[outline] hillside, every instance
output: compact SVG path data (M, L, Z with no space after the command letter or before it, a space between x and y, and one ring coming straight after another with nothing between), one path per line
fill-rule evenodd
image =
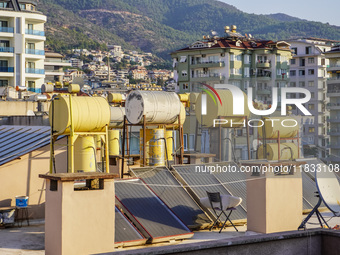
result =
M47 15L48 19L46 26L47 42L51 48L60 51L75 47L84 48L105 48L105 44L120 44L125 49L134 49L153 53L165 59L169 59L169 52L187 45L196 40L201 39L203 34L209 34L212 29L223 35L223 26L236 24L240 33L251 33L254 37L277 40L306 36L340 40L340 27L321 23L308 21L282 14L258 15L245 13L230 5L214 0L87 0L40 0L37 8Z

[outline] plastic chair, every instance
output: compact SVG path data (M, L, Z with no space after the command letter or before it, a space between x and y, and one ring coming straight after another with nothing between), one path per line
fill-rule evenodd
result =
M234 225L230 219L231 214L233 210L235 210L237 209L233 207L229 208L226 208L224 211L223 208L221 196L219 192L208 192L207 190L207 195L209 199L211 207L217 217L215 221L211 227L210 227L209 231L213 230L212 229L217 223L222 215L222 214L226 216L226 219L221 228L219 232L220 234L222 230L227 222L228 220L231 224L235 229L238 233L238 230L235 225ZM229 213L227 216L226 211L229 211ZM218 211L220 211L219 215L218 212ZM215 204L215 205L213 204L214 202ZM216 205L217 203L217 207Z

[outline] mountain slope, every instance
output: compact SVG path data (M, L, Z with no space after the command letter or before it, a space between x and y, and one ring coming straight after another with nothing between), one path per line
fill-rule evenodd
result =
M153 53L165 59L169 59L169 52L187 45L215 30L223 37L223 26L236 24L240 33L249 33L258 38L278 40L294 37L318 37L336 40L340 40L340 27L321 23L308 21L282 14L258 15L245 13L230 5L214 0L86 0L40 0L38 8L46 14L48 18L46 26L47 41L53 49L64 50L71 47L91 48L106 47L100 44L120 44L125 49L135 49Z

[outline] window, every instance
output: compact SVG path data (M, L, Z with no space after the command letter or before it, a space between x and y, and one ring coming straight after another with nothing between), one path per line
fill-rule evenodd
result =
M304 81L300 81L299 83L299 87L305 87L305 82Z
M309 110L314 110L314 104L309 104L308 107Z
M296 76L296 70L290 70L290 76Z
M9 47L10 43L9 41L5 40L0 40L0 47Z
M27 68L35 69L35 63L33 62L27 62Z
M7 68L8 66L8 61L6 60L0 60L0 67L4 67Z
M305 54L311 54L311 46L309 46L305 48Z
M293 54L297 55L298 52L296 46L295 48L291 48Z
M8 21L0 21L0 27L8 27Z
M306 59L302 58L300 60L300 66L305 66L305 60Z
M234 61L234 54L230 54L230 61Z
M188 134L183 134L183 145L184 151L187 151L188 149Z
M35 49L35 43L27 43L27 48L30 49Z
M310 133L314 133L315 132L315 128L313 127L309 127L308 132Z
M250 55L245 55L244 58L244 64L250 64L251 60L250 59Z
M193 151L195 148L194 149L195 141L195 135L193 134L189 134L189 150Z
M245 67L244 70L244 77L250 77L250 68L249 67Z
M185 77L187 76L187 70L183 70L181 73L182 76Z
M240 55L236 55L236 60L238 61L242 61L242 54L238 54Z
M321 59L321 65L325 65L325 59L323 59L325 58Z
M295 65L296 63L296 59L291 59L290 61L291 65Z
M290 82L290 87L296 87L296 82Z
M310 58L308 58L308 63L310 64L314 63L314 58L312 57Z
M7 2L0 2L0 8L7 8L8 4Z
M33 30L33 24L27 24L27 29L29 30Z
M28 87L31 88L35 88L35 81L28 81Z
M309 81L308 84L309 87L314 87L314 81Z
M304 76L305 74L305 70L299 70L299 76Z
M183 84L182 85L183 90L188 90L189 87L187 83Z
M315 98L315 93L313 92L311 92L311 98L315 99L313 98Z
M8 80L0 80L0 87L8 86Z
M26 10L26 5L24 4L19 4L21 10Z
M314 69L308 69L308 75L314 75Z
M180 63L185 63L187 60L187 56L181 56L180 59ZM32 26L32 31L33 29L33 24ZM29 27L28 29L30 29ZM29 25L30 25L30 24L29 23Z

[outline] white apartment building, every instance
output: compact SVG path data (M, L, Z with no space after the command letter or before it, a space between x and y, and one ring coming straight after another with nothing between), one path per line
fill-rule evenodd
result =
M325 52L330 50L335 41L316 38L300 38L302 39L289 40L293 54L290 67L290 87L302 87L308 89L311 93L311 99L305 106L314 117L314 121L305 124L302 129L303 130L302 143L305 147L312 147L316 146L316 156L323 159L327 156L329 139L327 132L327 117L330 115L326 108L326 104L330 101L326 95L326 86L328 75L326 69L330 61L325 57ZM301 114L298 109L293 109L293 113ZM296 94L291 96L297 98L301 95Z
M329 60L329 66L326 68L329 74L329 78L327 82L327 95L330 101L327 107L330 112L329 120L328 120L330 127L329 126L330 144L330 157L326 160L339 164L340 162L340 45L335 46L329 51L325 53L326 56Z
M59 82L63 82L64 80L64 70L62 70L66 67L71 67L71 63L67 60L63 60L63 55L62 55L58 53L50 52L46 52L45 55L45 82L53 82L51 83Z
M0 0L0 94L5 92L8 87L17 87L15 86L25 87L30 91L39 93L45 77L44 66L45 53L44 50L44 43L46 39L44 31L44 24L46 21L46 16L36 10L36 1L24 0Z

